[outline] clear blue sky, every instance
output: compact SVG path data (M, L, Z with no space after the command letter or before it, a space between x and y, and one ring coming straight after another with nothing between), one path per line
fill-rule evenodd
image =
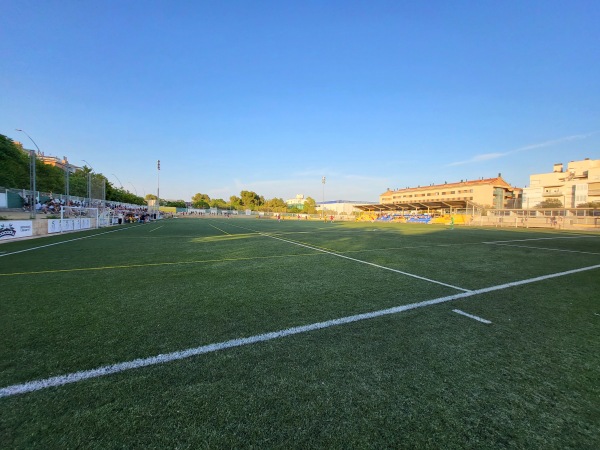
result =
M600 1L590 1L325 1L144 1L0 0L3 21L0 30L0 133L33 147L16 127L27 131L46 155L65 156L74 164L83 165L83 159L113 182L141 195L157 192L156 160L161 159L160 198L189 200L197 191L227 200L244 189L269 197L291 198L300 193L322 200L321 176L326 176L325 199L375 201L386 189L496 176L500 171L509 184L527 186L529 174L551 171L554 162L600 157Z

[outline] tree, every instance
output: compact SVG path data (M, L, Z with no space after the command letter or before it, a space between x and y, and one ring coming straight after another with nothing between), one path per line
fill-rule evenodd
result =
M281 198L272 198L274 199L267 200L265 203L265 207L271 211L276 212L286 212L287 210L287 205L285 201Z
M186 204L184 200L178 200L174 201L167 201L165 202L165 206L182 208L186 208Z
M252 191L247 191L243 190L240 194L242 205L247 208L252 209L256 209L256 207L260 205L260 199L259 195Z
M210 207L210 201L211 201L210 197L206 194L205 194L198 193L193 196L192 197L191 201L194 208L202 209L206 209Z
M562 202L558 199L554 198L550 198L550 199L545 200L535 206L538 208L559 208L563 207L563 206Z
M69 194L74 196L83 197L87 197L88 187L88 176L83 170L79 170L69 175Z
M239 210L243 209L243 207L242 200L238 197L234 195L235 196L230 196L229 203L232 208Z
M214 199L210 201L210 205L213 209L214 208L226 209L228 206L225 200L218 198L220 199Z
M591 202L583 203L578 205L577 208L593 208L595 209L600 208L600 202L596 201L595 202Z
M308 214L315 214L316 212L316 201L311 197L307 197L303 205L302 212Z
M0 186L24 189L29 188L29 155L21 150L11 139L3 135L0 135Z

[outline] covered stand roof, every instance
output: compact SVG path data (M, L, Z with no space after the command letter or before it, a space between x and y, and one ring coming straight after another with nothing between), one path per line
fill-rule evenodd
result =
M378 204L356 205L354 206L363 211L370 212L389 211L420 210L434 210L450 208L455 209L462 209L478 206L473 203L465 200L449 200L447 201L421 201L399 202L391 204Z

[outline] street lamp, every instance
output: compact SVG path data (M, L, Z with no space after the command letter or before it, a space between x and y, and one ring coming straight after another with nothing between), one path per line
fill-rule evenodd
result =
M118 181L120 185L120 189L123 189L123 186L118 177L114 174L112 174L117 180Z
M135 186L134 186L132 182L129 182L129 185L130 183L132 187L133 187L136 194L137 197L138 195L137 190Z
M36 186L36 160L37 158L34 150L30 150L30 158L31 162L30 169L30 182L31 198L30 202L31 212L30 217L35 220L36 214L36 202L35 198ZM16 129L16 131L23 132L32 142L35 146L39 153L41 153L38 146L35 142L28 134L28 133L21 129Z

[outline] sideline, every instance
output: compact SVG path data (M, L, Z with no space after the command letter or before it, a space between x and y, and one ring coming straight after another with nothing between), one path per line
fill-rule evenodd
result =
M500 246L507 247L512 247L532 249L538 250L553 251L571 253L585 254L592 255L600 255L600 253L594 252L590 252L574 250L562 249L550 248L530 246L512 244L496 243L484 243L487 244Z
M591 270L600 269L600 264L537 277L457 294L372 312L354 315L312 324L285 329L267 333L210 344L184 350L100 367L95 369L76 372L64 375L47 378L9 386L0 389L0 398L7 397L59 386L130 370L188 358L194 356L271 340L355 322L398 313L419 308L471 297L482 294L537 282Z
M577 235L573 236L561 236L545 237L539 238L517 239L511 240L491 241L487 241L481 242L484 244L497 244L515 242L524 242L535 241L546 240L569 239L593 238L597 238L600 236L592 235Z
M0 257L8 256L25 252L39 249L71 242L85 239L102 235L115 232L122 231L141 226L142 225L136 225L131 227L114 230L112 230L83 237L76 238L45 245L30 248L13 252L2 254L0 254Z

